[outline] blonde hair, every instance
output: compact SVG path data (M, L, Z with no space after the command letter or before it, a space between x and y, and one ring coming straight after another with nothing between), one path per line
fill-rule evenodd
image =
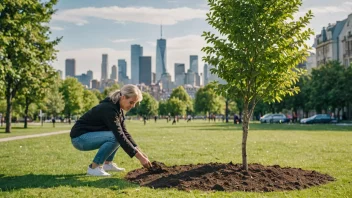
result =
M111 93L110 96L111 101L115 104L118 102L121 96L125 96L127 99L133 97L137 97L139 102L142 101L143 98L142 93L137 86L136 86L132 84L126 84L119 90L117 90Z

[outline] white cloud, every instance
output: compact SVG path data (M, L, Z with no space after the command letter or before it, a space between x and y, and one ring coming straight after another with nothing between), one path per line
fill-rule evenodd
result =
M207 10L198 9L194 9L186 7L179 8L165 9L161 9L149 7L123 7L113 6L111 7L100 7L102 8L91 7L72 9L60 11L55 14L52 19L54 21L62 21L74 23L78 25L83 25L89 23L87 18L91 17L100 18L108 20L113 20L119 22L133 22L153 24L160 24L162 19L163 25L173 25L179 22L188 20L193 19L205 19Z
M137 39L115 39L117 40L112 40L113 43L121 43L134 41Z
M64 30L64 28L56 26L52 26L51 29L54 30L60 31Z
M315 16L318 15L323 15L335 13L350 13L352 9L352 2L345 2L337 6L329 6L313 7L304 9L298 13L299 16L303 16L308 10L311 10Z

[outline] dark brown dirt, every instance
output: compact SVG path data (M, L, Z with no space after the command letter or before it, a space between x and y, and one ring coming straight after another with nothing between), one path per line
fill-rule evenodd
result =
M265 166L258 164L249 164L248 172L242 170L241 164L234 164L231 162L228 164L215 163L191 165L185 165L168 167L160 162L152 162L153 167L149 170L145 168L133 170L126 175L126 179L132 182L137 183L142 186L146 186L154 188L175 188L188 191L192 190L213 191L241 191L264 192L277 191L298 190L320 185L327 183L334 180L334 178L328 175L319 173L315 171L303 170L299 168L290 168L288 167L282 168L278 165L270 166Z

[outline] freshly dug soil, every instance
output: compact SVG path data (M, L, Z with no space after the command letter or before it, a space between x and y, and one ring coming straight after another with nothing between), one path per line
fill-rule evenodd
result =
M216 191L245 191L260 192L281 191L305 189L310 187L324 184L334 180L334 178L328 175L319 173L315 171L303 170L299 168L292 168L288 167L282 168L278 165L270 166L265 166L258 164L249 164L248 167L249 171L248 172L241 170L242 166L239 164L234 164L231 162L228 164L215 163L191 165L184 165L168 167L164 164L160 162L152 162L153 167L149 170L145 168L137 169L130 172L126 175L126 179L132 182L137 183L142 186L146 186L154 188L176 188L180 190L191 191L189 190Z

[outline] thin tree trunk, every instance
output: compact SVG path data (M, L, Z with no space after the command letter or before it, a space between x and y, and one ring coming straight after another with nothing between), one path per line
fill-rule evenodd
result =
M226 113L225 117L226 119L226 123L230 122L229 121L228 118L229 108L228 110L229 101L227 97L226 99L226 110L225 115Z
M245 171L248 171L247 154L246 150L246 146L248 134L249 123L248 114L248 101L244 101L243 116L243 120L242 127L243 131L242 142L242 166Z
M10 93L10 89L8 86L6 93L7 91L6 97L7 107L5 121L6 119L6 128L5 132L7 133L11 133L11 122L12 112L11 114L12 110L12 94Z
M28 119L28 114L29 104L28 100L26 97L25 108L25 115L24 124L24 128L28 128L28 120L27 117Z

